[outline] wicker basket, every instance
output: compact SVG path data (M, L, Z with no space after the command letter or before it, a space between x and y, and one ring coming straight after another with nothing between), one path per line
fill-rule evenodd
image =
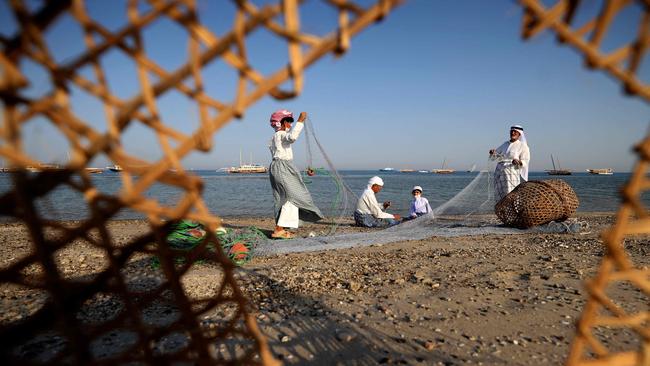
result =
M564 180L557 180L533 181L523 182L496 204L495 212L499 219L507 226L522 228L529 228L533 226L545 224L552 221L562 222L574 214L579 204L579 201L573 189Z

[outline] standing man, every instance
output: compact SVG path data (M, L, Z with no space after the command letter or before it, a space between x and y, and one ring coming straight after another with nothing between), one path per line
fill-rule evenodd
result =
M520 125L515 125L510 128L510 139L497 148L489 150L490 158L498 161L494 175L495 198L497 203L522 182L528 180L528 171L530 159L530 153L523 127Z
M270 124L275 132L270 142L269 147L273 159L269 168L271 185L273 190L275 209L276 226L271 238L288 239L296 236L285 228L297 229L301 220L314 222L323 218L321 211L313 202L312 198L303 181L299 171L293 163L292 145L298 138L302 130L307 114L302 111L295 126L290 126L294 121L292 112L285 110L278 110L271 115Z
M383 211L376 198L376 194L380 192L384 184L382 178L375 176L368 181L368 185L362 194L358 201L354 216L355 222L357 226L370 227L377 227L392 226L398 224L402 218L397 214L393 215ZM384 210L390 206L390 202L384 202L383 205Z

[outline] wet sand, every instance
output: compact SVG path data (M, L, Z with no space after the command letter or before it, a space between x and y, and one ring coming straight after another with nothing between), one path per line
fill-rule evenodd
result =
M599 233L614 221L613 213L583 213L577 217L589 223L589 229L580 233L526 233L511 235L484 235L431 238L358 248L258 257L237 270L241 286L250 299L262 331L267 337L276 356L287 364L316 364L513 365L542 365L562 363L567 354L577 320L586 300L583 281L593 276L604 253ZM66 276L92 276L107 265L100 251L84 242L57 252L57 262ZM1 323L7 324L27 316L42 303L45 295L3 284L0 288ZM28 253L31 247L23 227L15 224L0 225L0 238L3 243L0 264L4 268ZM184 278L184 286L190 297L205 297L213 293L219 270L211 263L200 263ZM646 308L647 300L641 292L630 286L620 284L612 287L609 293L630 308ZM145 221L113 221L109 227L116 241L123 243L147 229ZM638 341L626 330L604 329L597 333L613 349L633 349ZM650 265L650 237L638 237L626 240L626 247L640 268ZM242 227L253 225L270 233L274 222L269 218L225 218L225 226ZM131 259L125 271L152 278L160 275L156 270L142 261L147 255L139 254ZM326 230L327 224L301 227L299 235ZM338 232L355 232L372 230L353 227L348 220L339 227ZM31 348L30 359L47 359L44 345L40 355ZM107 316L105 310L86 313L89 318ZM205 316L204 322L218 321L218 314ZM27 277L38 275L38 269L24 271ZM110 353L110 349L97 349L94 353Z

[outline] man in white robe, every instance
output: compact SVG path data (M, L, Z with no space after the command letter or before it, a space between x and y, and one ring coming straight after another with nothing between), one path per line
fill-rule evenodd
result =
M495 201L498 202L522 182L528 180L528 171L530 159L530 153L523 127L519 125L515 125L510 128L510 139L497 148L489 151L491 159L498 161L494 175Z
M292 127L293 119L293 113L287 110L279 110L271 114L270 123L275 132L269 144L269 148L273 159L269 168L270 181L273 191L276 226L274 231L271 235L272 238L289 239L295 237L294 233L289 232L286 228L297 229L301 220L315 222L323 218L321 211L313 202L311 195L302 179L299 171L293 162L292 144L297 140L303 127L307 116L306 112L302 112L298 119L298 123Z
M390 202L383 202L383 210L376 199L376 195L382 189L384 184L382 178L375 176L369 179L367 188L364 191L358 201L356 209L354 213L355 225L367 227L379 227L390 226L398 224L402 218L397 214L394 215L383 211L384 210L390 206Z

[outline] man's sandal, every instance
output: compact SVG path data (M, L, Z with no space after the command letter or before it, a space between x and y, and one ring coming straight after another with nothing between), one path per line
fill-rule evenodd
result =
M287 231L283 230L284 231L275 232L271 234L271 237L275 239L291 239L295 237L295 234L293 234Z

